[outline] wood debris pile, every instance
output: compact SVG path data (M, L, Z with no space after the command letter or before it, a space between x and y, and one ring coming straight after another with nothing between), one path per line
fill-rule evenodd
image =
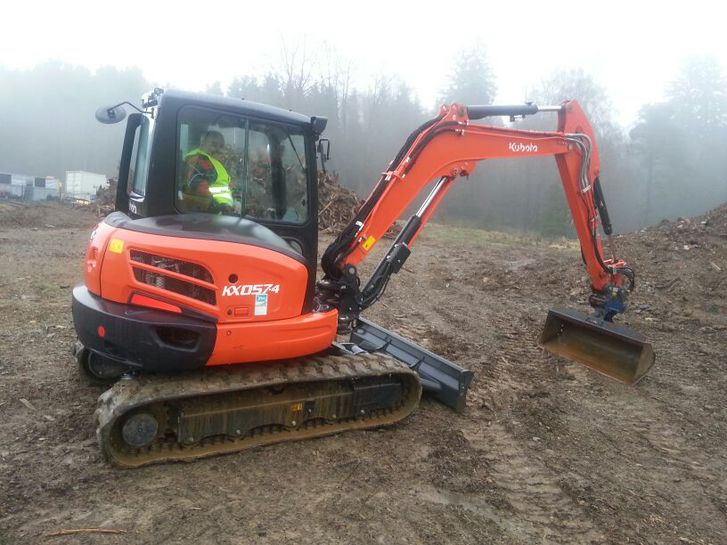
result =
M318 172L318 188L319 210L318 218L320 231L337 235L351 222L363 202L355 192L339 183L339 174L334 172ZM395 222L385 234L385 238L395 238L401 229Z
M108 187L99 187L96 194L96 200L92 203L98 217L102 217L107 215L114 211L115 205L116 192L118 183L118 178L108 178Z
M338 172L318 172L318 189L319 209L318 218L320 231L337 234L350 223L362 202L356 193L340 184Z

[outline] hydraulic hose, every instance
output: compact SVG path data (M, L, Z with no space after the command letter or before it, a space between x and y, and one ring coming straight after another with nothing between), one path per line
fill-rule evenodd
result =
M382 176L377 183L369 198L364 203L350 223L343 230L325 251L321 259L321 266L326 276L337 280L342 276L338 265L353 249L353 242L360 229L361 225L379 201L387 186L386 176ZM389 170L396 169L406 156L408 151L419 136L430 127L442 119L441 115L424 123L412 132L393 160L389 163Z

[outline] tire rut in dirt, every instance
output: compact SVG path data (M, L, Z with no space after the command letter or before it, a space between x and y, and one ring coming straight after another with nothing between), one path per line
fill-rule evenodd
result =
M498 423L493 422L488 427L482 428L474 423L462 426L462 432L473 449L482 452L483 457L488 461L492 477L517 515L517 525L513 525L509 530L522 534L515 537L527 542L555 540L559 543L585 544L605 542L605 537L588 516L559 485L558 478L541 462L518 446L517 440Z

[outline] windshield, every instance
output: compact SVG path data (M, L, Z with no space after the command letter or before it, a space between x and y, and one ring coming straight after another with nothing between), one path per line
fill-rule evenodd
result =
M188 107L182 110L178 124L177 208L183 212L203 212L293 223L304 223L308 218L307 177L305 155L305 142L303 134L295 127L269 122L264 122L205 109Z

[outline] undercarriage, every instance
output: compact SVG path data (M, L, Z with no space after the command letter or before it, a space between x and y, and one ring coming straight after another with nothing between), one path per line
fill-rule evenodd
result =
M98 440L107 459L120 467L137 467L156 462L182 461L244 450L261 445L324 436L348 430L368 428L391 424L408 416L417 406L421 393L421 386L416 373L389 356L382 354L362 354L353 356L319 356L278 363L231 366L171 376L145 375L122 379L100 397L96 413Z
M286 361L209 367L173 375L140 372L132 366L125 365L78 343L76 349L76 358L84 374L95 382L113 385L100 396L96 413L98 440L105 457L116 466L131 468L161 462L192 460L214 455L241 451L261 445L319 437L345 431L372 428L393 424L405 418L416 408L423 391L456 411L463 411L472 373L373 323L360 319L348 343L336 343L325 353Z

